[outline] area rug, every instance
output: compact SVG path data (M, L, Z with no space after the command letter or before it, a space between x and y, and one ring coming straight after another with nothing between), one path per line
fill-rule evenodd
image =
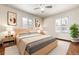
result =
M14 46L6 47L5 49L5 53L3 54L8 55L19 55L19 52L17 47L16 46L15 44Z
M66 55L70 44L70 42L69 42L58 40L58 46L47 55ZM5 55L19 55L18 49L17 49L16 45L13 46L5 48Z
M69 42L58 40L58 46L47 55L66 55L69 47L70 46L70 42Z

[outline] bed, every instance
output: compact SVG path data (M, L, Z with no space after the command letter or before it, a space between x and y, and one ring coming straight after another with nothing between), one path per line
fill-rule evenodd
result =
M23 55L46 55L47 54L56 47L57 47L57 43L56 39L49 35L44 35L39 33L33 32L31 33L22 33L18 35L17 34L16 40L16 44L20 54Z

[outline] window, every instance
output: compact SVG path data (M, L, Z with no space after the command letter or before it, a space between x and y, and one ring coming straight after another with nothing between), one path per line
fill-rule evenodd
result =
M23 17L22 20L23 29L24 28L28 28L28 19Z
M28 21L29 28L33 28L33 21L34 20L30 19Z
M32 28L33 27L33 23L32 19L24 18L23 16L22 21L23 28Z
M62 17L58 19L56 19L56 32L68 32L68 27L69 21L69 17Z

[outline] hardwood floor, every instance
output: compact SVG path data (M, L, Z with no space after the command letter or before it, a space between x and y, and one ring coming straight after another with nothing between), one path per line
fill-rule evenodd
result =
M67 55L79 55L79 43L74 43L70 42L70 45L67 52ZM5 48L1 47L0 48L0 55L4 55ZM67 42L67 41L66 40L66 42Z
M68 50L67 55L79 55L79 43L72 43L71 41L71 43Z
M0 55L4 55L4 51L5 51L3 47L0 47Z

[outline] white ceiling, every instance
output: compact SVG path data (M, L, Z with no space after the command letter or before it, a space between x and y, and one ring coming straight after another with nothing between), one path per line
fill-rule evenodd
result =
M9 4L9 6L19 9L32 14L42 17L46 17L52 15L62 12L72 9L78 7L78 5L76 4L52 4L53 8L49 9L46 8L44 13L40 13L42 12L38 9L39 10L34 10L34 8L41 6L38 4Z

